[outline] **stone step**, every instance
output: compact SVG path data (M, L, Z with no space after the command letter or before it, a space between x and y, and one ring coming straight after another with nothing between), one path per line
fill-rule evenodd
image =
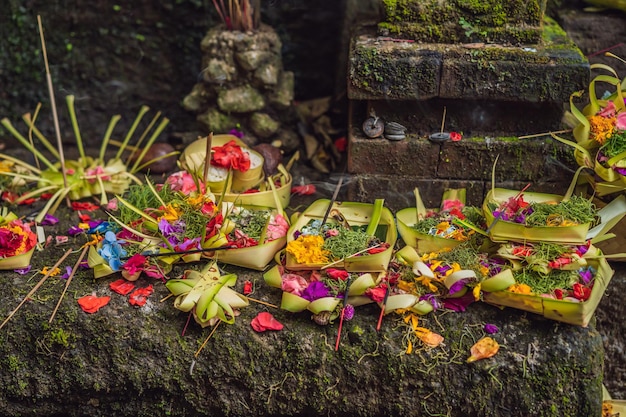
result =
M497 157L495 180L498 187L520 189L530 182L533 191L565 194L577 167L571 148L546 136L528 139L476 137L465 138L457 142L433 143L426 138L410 134L402 141L393 141L382 138L372 139L364 137L359 128L352 126L349 137L348 171L352 180L348 186L348 199L356 201L371 201L376 198L385 198L388 206L393 209L400 209L415 204L413 193L414 187L418 187L427 207L437 207L445 188L467 188L468 204L479 205L491 186L492 170Z
M496 42L506 42L512 44L536 42L541 38L541 26L547 2L539 0L494 0L487 2L474 1L446 2L423 0L409 0L400 2L394 1L382 1L383 21L378 24L379 33L392 33L401 38L444 43L460 43L478 40Z
M589 65L587 60L556 22L546 18L543 28L541 42L524 46L512 46L482 43L460 44L428 43L377 36L371 28L353 38L349 54L348 83L348 98L354 100L423 100L436 97L468 100L485 99L502 101L531 102L566 102L572 92L586 88L589 77Z

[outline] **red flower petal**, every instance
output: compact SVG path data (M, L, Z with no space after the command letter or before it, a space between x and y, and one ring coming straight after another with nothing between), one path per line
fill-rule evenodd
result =
M86 223L90 221L91 220L91 216L87 214L80 213L78 216L81 222Z
M94 313L98 311L102 307L108 304L110 300L110 296L99 297L92 295L88 295L82 297L77 300L81 308L87 313Z
M375 254L383 252L388 249L384 247L373 247L375 248L368 249L367 252L369 254Z
M267 330L283 330L283 325L275 319L271 313L267 312L261 312L251 321L251 325L254 330L258 332L263 332Z
M253 285L251 281L248 280L244 282L243 294L246 295L248 295L252 293L253 289Z
M94 211L100 208L99 207L99 206L89 202L79 202L75 201L71 203L72 208L76 211L81 210Z
M335 140L334 143L335 146L339 152L345 152L347 148L347 140L345 136L344 136Z
M387 290L386 287L381 286L373 288L370 288L366 290L365 295L370 297L374 302L382 302L384 299Z
M349 276L350 275L347 271L333 268L329 268L326 272L327 275L331 278L338 280L346 280Z
M110 283L110 289L115 292L121 295L126 295L130 293L135 287L133 283L128 281L124 279L119 279L115 281Z
M129 304L137 306L141 306L145 305L149 296L153 293L153 289L152 285L147 286L149 287L140 288L136 290L130 295L129 300Z

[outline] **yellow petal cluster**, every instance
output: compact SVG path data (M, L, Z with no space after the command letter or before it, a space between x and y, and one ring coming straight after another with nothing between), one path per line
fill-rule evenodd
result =
M531 287L526 284L524 284L519 283L511 286L507 289L510 292L521 294L530 294L533 292L532 291Z
M295 240L288 242L286 249L286 251L294 257L297 263L304 264L311 264L328 263L329 261L328 257L330 253L329 251L323 249L324 239L318 235L301 235Z

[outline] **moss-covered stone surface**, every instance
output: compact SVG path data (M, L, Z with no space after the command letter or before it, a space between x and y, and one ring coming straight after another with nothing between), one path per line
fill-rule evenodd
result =
M442 2L435 0L381 0L383 12L383 21L378 24L379 33L422 42L448 43L467 42L490 42L507 43L517 45L537 42L541 36L541 26L546 6L545 1L501 0L478 1L474 0L458 0Z
M199 352L211 329L201 329L188 315L175 309L164 284L156 279L140 278L137 287L153 285L155 290L144 307L131 307L127 297L112 292L107 285L118 276L94 279L89 270L81 270L75 275L52 323L48 321L66 280L51 276L0 331L0 414L15 416L191 416L202 415L227 416L337 416L342 415L379 416L389 415L518 416L600 415L603 354L602 339L594 327L584 328L548 321L536 315L474 303L463 313L439 312L422 318L420 324L446 337L444 345L431 350L416 342L414 354L405 354L409 330L397 315L385 316L380 332L376 330L379 309L373 305L358 307L354 320L344 323L339 351L335 351L337 323L322 327L312 321L309 314L294 314L255 303L243 309L233 325L221 324ZM6 271L0 274L0 317L7 317L41 277ZM466 363L471 345L484 335L483 324L494 323L500 330L494 337L502 346L497 356L470 364ZM252 297L269 303L280 304L280 291L266 287L260 273L224 265L224 269L240 276L236 287L240 292L246 278L256 284ZM76 237L63 246L51 245L33 257L33 271L52 265L67 248L78 249L84 238ZM286 327L280 332L255 333L249 323L260 311L270 311ZM77 298L92 293L111 296L111 302L93 315L79 309ZM44 227L49 235L64 234L67 227L77 222L77 213L59 209L60 225ZM62 266L74 264L78 255L73 253ZM176 267L169 278L175 278L183 269Z
M523 102L566 102L572 91L585 88L589 78L589 63L576 46L554 20L546 19L541 34L541 39L523 47L484 43L460 43L453 45L435 41L431 42L396 39L365 34L354 38L350 52L348 92L349 98L357 100L369 99L374 100L421 100L437 97L471 100L482 99Z

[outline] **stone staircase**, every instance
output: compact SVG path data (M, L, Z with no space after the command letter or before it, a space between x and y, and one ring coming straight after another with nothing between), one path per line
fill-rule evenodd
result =
M555 22L544 16L544 6L538 2L492 2L493 14L453 5L442 6L423 1L381 2L384 10L377 25L363 26L352 36L348 61L348 95L350 106L348 170L352 177L348 191L349 199L367 201L383 196L392 210L414 205L413 189L418 186L427 206L437 206L444 188L468 188L468 204L479 204L490 186L492 168L497 156L496 182L498 186L521 188L531 181L533 191L563 193L570 183L575 165L569 149L551 139L547 134L524 139L518 137L563 129L561 118L571 92L586 88L589 78L589 63L578 48ZM373 140L363 133L363 124L372 114L386 122L396 122L406 127L406 139L390 140L382 136ZM463 133L462 141L431 142L428 136L443 130ZM501 21L493 15L504 16L509 12L514 14L499 26L487 22ZM429 14L438 18L428 22L422 17ZM448 33L447 38L435 34Z

